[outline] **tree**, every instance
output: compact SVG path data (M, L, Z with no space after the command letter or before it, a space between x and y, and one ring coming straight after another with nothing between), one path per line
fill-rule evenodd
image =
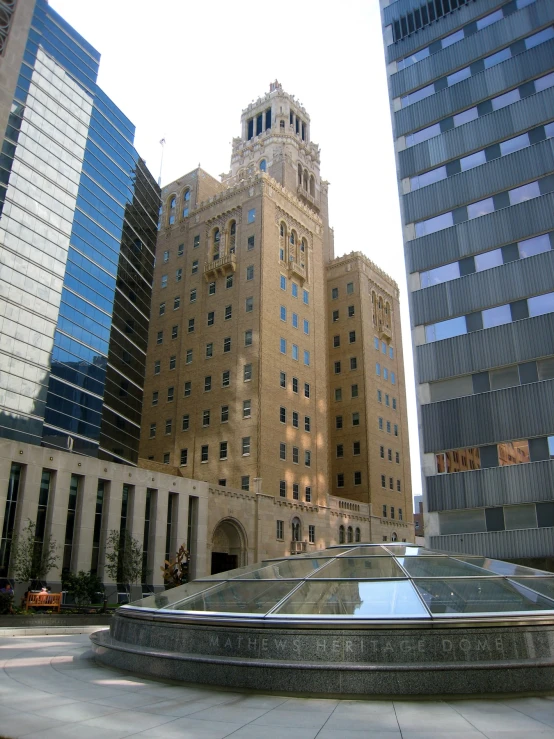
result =
M97 594L104 592L104 587L98 576L90 572L80 571L78 573L66 572L62 572L62 586L64 590L68 590L73 596L77 606L82 606L89 605L97 600Z
M142 547L138 539L134 538L126 529L122 532L111 530L106 542L105 571L111 580L130 586L140 581L143 570L143 554Z
M184 544L182 544L173 560L165 560L164 564L161 568L165 585L169 588L178 586L188 582L190 552L185 548Z
M50 570L54 568L59 560L59 556L56 552L57 548L57 543L48 536L42 541L36 539L36 524L29 519L22 533L14 535L12 539L10 563L13 570L15 580L19 582L29 582L34 580L43 581Z

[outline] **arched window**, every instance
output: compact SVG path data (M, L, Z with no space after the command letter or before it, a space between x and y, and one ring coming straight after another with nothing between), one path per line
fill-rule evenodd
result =
M379 297L378 302L378 307L381 311L383 306L382 303L382 299L383 298Z
M392 542L396 542L398 539L396 532L393 532L391 536L391 540Z
M232 220L230 225L229 232L229 253L235 253L236 247L236 221Z
M219 227L213 230L213 260L219 259L220 233Z
M309 185L309 191L311 196L315 198L315 179L313 175L310 176Z
M285 261L286 241L287 235L286 224L282 221L280 224L280 234L279 253L279 257L280 261Z
M303 173L301 164L299 162L298 167L298 184L300 188L302 185Z
M345 543L345 531L344 526L341 525L339 528L339 544L341 544Z
M296 262L296 247L298 239L295 230L291 230L290 238L289 251L289 261Z
M301 524L299 518L294 518L292 522L292 541L295 542L301 541Z
M173 225L175 222L175 213L176 199L175 195L174 195L170 197L169 204L168 225Z
M176 204L176 197L174 196L173 195L170 201L170 209L174 209Z
M358 543L361 541L361 533L360 528L357 527L355 530L355 542Z
M183 201L185 202L189 202L190 200L190 190L188 189L187 188L184 192L183 197Z
M267 161L264 159L262 159L259 165L259 167L262 172L266 172L267 170Z
M183 218L187 217L189 214L190 193L190 189L186 189L183 194L183 210L182 212Z
M348 543L352 543L353 541L353 529L350 525L347 530L347 541Z
M303 186L305 191L308 191L308 174L307 170L304 170L303 177Z

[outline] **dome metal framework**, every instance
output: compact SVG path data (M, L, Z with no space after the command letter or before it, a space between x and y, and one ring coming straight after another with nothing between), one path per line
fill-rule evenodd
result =
M249 620L275 622L338 621L367 622L430 621L479 618L554 616L554 574L502 561L478 556L443 554L417 546L403 544L359 545L332 546L313 553L280 559L269 560L204 578L123 607L130 610L138 609L180 615L187 620Z

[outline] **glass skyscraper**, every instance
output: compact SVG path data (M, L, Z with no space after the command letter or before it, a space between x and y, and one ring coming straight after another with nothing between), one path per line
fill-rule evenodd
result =
M425 533L431 548L476 553L500 558L551 558L554 548L554 4L551 0L380 0L399 183L416 373L426 515Z
M1 51L0 69L13 76L13 89L4 84L4 99L13 98L0 157L0 437L70 449L76 452L122 462L137 463L149 313L160 190L133 147L134 126L96 84L100 54L42 0L0 3L13 24ZM17 44L22 35L26 39L17 58Z

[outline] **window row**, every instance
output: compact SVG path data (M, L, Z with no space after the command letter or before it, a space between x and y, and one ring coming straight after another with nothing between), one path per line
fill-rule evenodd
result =
M387 505L383 505L382 510L382 517L385 518L390 517L390 519L395 519L395 507L390 506L389 511L389 516L387 516ZM402 508L398 508L398 519L396 520L403 521L403 512Z
M285 223L281 222L279 228L280 233L279 248L279 260L282 262L298 264L304 269L306 265L307 251L308 244L306 238L299 238L296 231L293 229L289 232Z
M356 330L351 330L348 334L348 344L352 344L356 342ZM340 334L333 336L333 348L337 348L341 346L341 338Z
M406 136L406 146L411 147L445 132L512 104L532 94L537 93L554 86L554 73L550 73L525 83L509 91L483 101L477 105L445 118L438 122Z
M279 540L284 540L284 521L280 520L276 520L276 538ZM308 539L309 543L315 543L315 525L310 524L308 527ZM292 531L293 541L299 541L299 525L293 521L292 527Z
M362 471L353 471L353 482L354 486L358 486L362 484ZM336 478L337 482L337 488L345 488L345 474L341 472L337 474Z
M359 387L357 383L351 385L350 390L350 397L351 399L359 397ZM343 394L342 389L343 388L339 387L334 389L334 398L337 403L343 400Z
M492 145L461 158L453 160L439 167L415 176L410 179L411 189L413 191L443 180L486 163L513 153L522 149L527 148L540 142L554 137L554 121L530 130L522 134Z
M291 294L293 298L298 298L300 289L298 284L291 279ZM280 289L287 292L287 276L280 274ZM305 305L309 305L309 291L306 289L302 289L302 300Z
M439 517L440 535L450 534L471 533L538 528L550 528L554 526L554 502L541 502L540 503L520 504L519 505L440 512Z
M287 443L281 442L279 446L279 456L280 460L287 461ZM301 456L299 448L295 446L292 446L292 453L291 457L293 464L299 464L300 456ZM307 468L311 466L312 454L311 450L304 450L304 464Z
M411 11L395 20L392 25L393 39L395 43L407 36L412 34L437 20L442 17L467 4L469 4L470 0L428 0Z
M171 255L171 251L172 250L168 249L163 251L163 263L169 263ZM183 242L177 246L177 257L182 257L184 254L184 250L185 246ZM193 243L194 250L200 246L200 235L198 234L194 236Z
M291 389L293 393L298 394L299 392L299 386L300 386L298 378L292 377ZM285 372L280 371L280 387L286 390L287 386L287 377ZM310 384L305 382L304 385L304 397L310 398Z
M554 175L548 175L539 179L513 189L499 193L493 196L462 206L429 219L415 223L416 238L419 238L459 224L529 200L537 198L554 191Z
M301 322L297 313L291 311L291 321L292 327L298 329ZM287 307L280 305L280 320L286 323L287 321ZM302 322L303 330L304 334L309 335L310 329L309 320L303 318Z
M181 206L178 206L178 196L172 193L167 200L167 225L170 226L176 222L177 212ZM186 188L179 199L182 206L182 218L188 218L191 193L190 189ZM160 221L158 228L161 226L161 216L162 208L160 205Z
M547 460L554 458L554 436L553 436L503 442L498 444L479 447L464 448L439 453L435 455L437 474L445 474L497 467L509 466Z
M360 426L360 412L353 412L351 415L351 424L353 427ZM338 430L343 429L343 415L335 415L335 428Z
M341 374L343 365L342 360L338 360L333 363L334 374ZM351 371L357 370L357 357L349 357L349 366Z
M384 403L386 407L392 407L393 410L397 410L397 399L394 397L392 397L392 403L390 396L385 393L384 396ZM377 392L377 399L379 403L383 403L383 395L382 391L378 389Z
M353 318L355 315L355 306L350 304L347 308L347 314L348 318ZM332 319L333 323L334 323L339 321L340 313L339 309L336 309L332 311Z
M394 432L394 436L398 437L399 433L399 428L397 424L393 424L389 421L384 422L383 418L379 416L378 421L378 426L379 430L385 430L386 427L386 433L391 433L392 428Z
M389 462L392 462L392 449L388 448L387 451L387 458ZM381 445L380 448L380 458L385 459L385 447ZM400 462L400 453L397 451L395 451L395 461L398 465Z
M386 341L380 341L378 337L374 337L374 347L378 352L381 347L382 354L387 355L388 354L390 359L394 359L394 351L393 347L388 345Z
M286 498L288 491L288 482L285 480L279 480L279 493L280 497ZM300 484L296 483L291 483L292 499L294 500L300 500ZM304 486L304 502L311 502L311 486Z
M381 363L376 363L376 376L381 377L382 375L383 380L388 381L389 379L389 370L385 367L381 367ZM396 385L396 376L394 371L390 371L390 381L392 385Z
M472 256L420 273L421 289L446 282L478 272L487 270L520 259L524 259L551 250L554 246L554 230L547 233L514 243L506 245L500 248Z
M386 476L381 474L381 487L386 489L387 483ZM388 486L390 490L394 490L394 480L391 476L388 479ZM397 492L401 492L401 483L400 479L396 479L396 488Z
M357 543L361 542L361 532L359 527L355 527L355 531L351 525L345 528L342 524L339 528L339 544L350 543Z
M226 254L236 254L237 242L236 232L237 226L236 221L232 220L225 229L222 241L222 234L219 227L212 228L208 243L209 247L209 260L216 261ZM247 251L253 250L255 245L255 239L254 235L247 236ZM255 211L249 211L249 214L253 212L255 217ZM247 221L250 223L254 221L254 217L251 221Z
M430 324L425 327L425 335L427 343L439 341L479 330L493 327L528 318L554 312L554 293L547 293L485 310L478 311L434 324Z
M332 287L331 292L331 296L332 300L335 300L339 298L339 287ZM353 282L349 282L346 286L346 294L349 295L354 294L354 284Z
M297 411L292 411L291 416L291 423L293 427L299 429L301 416ZM279 419L280 423L285 424L287 423L287 411L286 407L282 406L279 409ZM311 432L311 416L304 416L303 428L307 432ZM282 445L281 451L281 459L286 459L286 445Z
M401 104L403 108L420 101L446 88L454 85L468 78L476 75L519 54L554 38L554 27L550 26L536 33L515 42L489 56L476 60L466 67L459 69L447 76L437 79L434 83L418 89L401 98Z
M361 453L361 441L352 441L352 452L353 456L359 456ZM336 458L344 458L344 444L336 444Z
M177 310L179 309L181 304L181 300L180 296L176 296L174 297L173 306L173 310ZM166 302L164 301L159 304L159 315L162 316L165 314L166 310Z
M430 399L432 403L470 395L482 393L535 382L554 379L554 356L545 359L516 364L500 368L430 383Z
M535 0L514 0L514 2L509 2L502 8L496 10L482 17L476 21L472 21L453 33L446 36L402 59L398 60L397 65L397 70L400 71L442 50L463 39L468 37L510 15L516 10L520 9L537 1Z
M294 360L299 361L300 352L299 348L297 344L291 343L291 358ZM280 337L279 347L280 353L286 355L287 353L287 339ZM305 366L310 366L310 350L303 350L303 362Z
M230 387L231 379L231 370L224 370L222 373L222 378L221 387L225 388ZM243 366L243 381L246 382L252 379L252 363L248 363ZM192 382L186 381L184 387L184 397L190 397L192 390ZM204 382L204 391L211 390L212 388L212 376L206 376ZM154 375L159 375L161 372L161 360L156 360L154 363ZM188 349L186 352L186 364L190 364L192 360L193 349ZM171 364L174 359L176 362L176 357L170 357L170 370L176 368Z

